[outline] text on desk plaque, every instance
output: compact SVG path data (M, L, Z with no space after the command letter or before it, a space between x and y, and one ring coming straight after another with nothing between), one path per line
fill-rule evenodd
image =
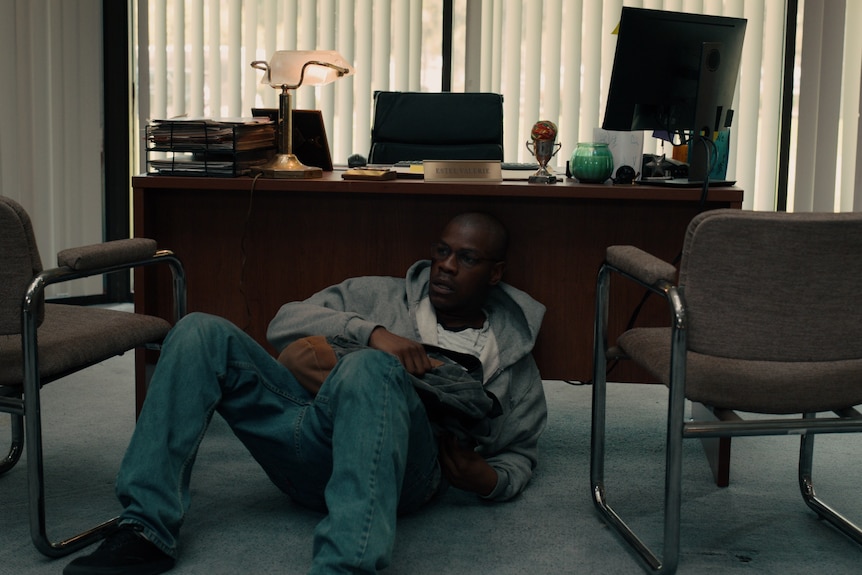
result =
M484 182L491 183L502 181L501 161L469 160L425 160L423 164L424 180L436 182L473 182L480 183Z

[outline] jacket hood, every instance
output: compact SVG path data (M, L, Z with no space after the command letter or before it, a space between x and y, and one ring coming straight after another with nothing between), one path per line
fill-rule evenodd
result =
M508 366L531 352L539 332L546 308L526 293L504 282L490 289L484 308L488 314L494 332L499 342L503 363ZM431 260L422 260L415 263L408 269L406 277L406 292L411 313L428 294Z

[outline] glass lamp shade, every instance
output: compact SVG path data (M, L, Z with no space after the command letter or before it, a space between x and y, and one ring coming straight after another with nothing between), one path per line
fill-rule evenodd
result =
M263 76L261 83L268 84L274 88L286 86L295 88L301 85L322 85L330 83L339 78L354 74L354 68L336 50L279 50L274 53L268 65L268 73ZM321 62L327 65L319 65L312 62Z
M321 167L305 166L293 152L292 145L292 108L290 91L305 85L323 85L353 74L353 67L335 50L282 50L275 52L269 63L262 61L253 61L250 66L265 72L261 83L280 90L279 99L278 130L278 153L266 164L253 170L266 177L281 178L316 178L323 177Z

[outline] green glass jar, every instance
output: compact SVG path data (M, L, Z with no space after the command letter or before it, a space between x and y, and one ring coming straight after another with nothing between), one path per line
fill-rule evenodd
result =
M570 161L570 169L572 176L582 183L603 183L611 177L614 163L611 151L606 143L586 142L577 144Z

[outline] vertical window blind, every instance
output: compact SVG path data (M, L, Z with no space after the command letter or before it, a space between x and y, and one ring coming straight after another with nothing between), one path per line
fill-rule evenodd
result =
M454 0L452 31L452 91L493 91L504 95L504 151L506 161L530 160L525 146L531 125L539 119L556 122L562 147L557 162L563 165L578 141L592 140L594 128L601 125L615 48L615 30L622 5L747 18L748 24L735 104L728 175L746 190L744 208L775 210L778 177L786 11L785 0L482 0ZM168 117L184 114L220 116L247 115L251 106L275 106L275 91L259 84L259 74L248 66L253 59L265 59L277 49L337 49L356 66L356 75L322 88L299 88L295 107L322 110L336 163L344 163L349 154L368 152L374 90L441 90L443 0L194 0L139 0L148 35L139 48L150 53L149 69L151 104L144 117ZM843 34L844 22L860 21L858 2L801 0L799 10L806 52L798 60L793 112L810 118L795 130L792 152L817 161L791 162L789 209L852 209L857 179L853 161L859 147L858 125L861 48L859 38ZM672 153L647 133L644 152ZM645 52L644 66L661 65L661 55ZM830 66L804 56L807 52L819 54ZM830 94L821 94L825 80Z
M150 118L184 115L244 116L253 105L275 105L275 90L259 86L259 74L250 67L251 60L266 59L276 48L336 48L356 65L357 75L320 89L299 89L298 104L323 110L336 161L368 150L373 90L384 89L439 91L443 66L442 0L135 0L133 30L137 36L132 53L138 128ZM732 145L731 174L746 191L745 208L774 209L779 157L777 153L781 98L785 5L796 6L796 0L625 0L453 0L452 90L502 92L506 105L506 159L525 159L526 126L546 117L559 123L563 158L600 123L615 38L610 34L623 4L672 10L740 15L749 20ZM0 3L0 69L7 80L0 89L0 193L21 201L33 219L46 265L59 249L102 240L102 199L101 0L12 0ZM862 37L854 28L862 19L862 2L843 0L798 0L787 210L846 211L862 209L862 146L860 140ZM141 171L143 155L138 152L133 170ZM101 285L83 288L86 293L100 293Z

